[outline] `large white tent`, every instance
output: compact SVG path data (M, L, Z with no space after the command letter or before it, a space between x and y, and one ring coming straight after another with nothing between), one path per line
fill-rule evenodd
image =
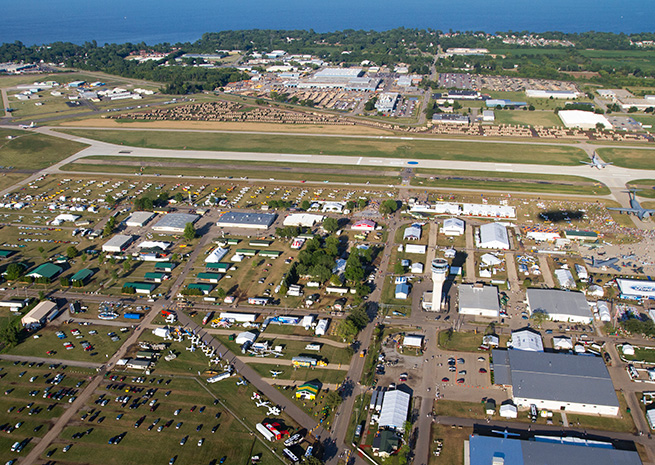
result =
M500 223L488 223L480 226L479 231L479 247L489 249L501 249L505 250L510 248L509 239L506 227Z
M408 393L398 390L393 390L385 392L379 419L379 427L382 428L386 427L399 431L403 430L404 424L407 419L410 402L410 396Z
M568 128L595 129L597 124L599 123L603 125L605 129L612 129L613 126L605 116L588 111L578 110L563 110L558 112L558 115L562 121L563 124Z

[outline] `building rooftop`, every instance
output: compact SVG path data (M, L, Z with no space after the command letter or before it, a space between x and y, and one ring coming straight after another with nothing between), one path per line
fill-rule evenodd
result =
M217 224L219 226L234 226L238 227L240 225L254 227L252 226L269 227L274 222L278 215L274 213L237 212L233 211L230 211L225 213L218 219Z
M492 351L494 367L495 384L512 386L514 397L593 405L620 406L610 377L604 362L601 357L555 353L514 350L509 351L496 349Z
M200 215L184 213L169 213L159 220L156 224L152 226L152 230L159 231L183 232L187 223L195 223L200 217Z
M554 315L568 315L572 317L582 318L591 318L591 311L583 293L549 289L527 289L527 299L531 312L542 312L552 317Z
M459 292L459 305L460 309L464 308L481 309L492 311L499 311L498 290L495 286L479 286L472 284L461 284L458 286Z

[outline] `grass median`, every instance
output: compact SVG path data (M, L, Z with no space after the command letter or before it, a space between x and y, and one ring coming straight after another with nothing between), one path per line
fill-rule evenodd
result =
M62 129L61 131L73 135L120 145L164 149L303 154L402 158L413 159L475 161L577 166L585 154L581 149L569 146L550 144L505 144L501 142L480 142L421 139L388 140L373 138L285 135L194 132L96 130Z

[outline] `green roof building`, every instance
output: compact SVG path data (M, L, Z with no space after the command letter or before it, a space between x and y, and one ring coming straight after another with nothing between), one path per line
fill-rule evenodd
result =
M202 281L210 283L217 283L221 279L223 275L221 273L209 272L200 272L202 273L198 273L197 278Z
M595 231L573 230L565 230L565 236L567 239L585 241L595 241L598 239L598 235Z
M159 272L147 272L144 277L146 281L151 282L160 283L164 281L167 275L165 273Z
M206 295L210 293L213 290L214 286L210 284L202 283L193 283L188 285L188 289L196 289L202 291L202 293Z
M218 262L220 263L206 263L205 266L206 269L212 271L220 272L224 272L228 271L231 266L229 263L222 263Z
M39 278L45 278L50 280L58 275L63 272L63 269L60 267L51 263L44 263L27 275L28 277Z
M160 272L170 272L175 268L176 264L171 262L157 262L154 267L155 271Z
M131 288L135 289L136 293L143 294L149 294L153 292L156 288L156 284L152 283L132 282L126 282L123 287L126 288Z
M0 258L7 258L14 254L15 252L16 251L8 250L0 250Z
M258 251L254 249L236 249L236 253L239 254L246 256L254 256L256 255Z
M272 241L264 240L260 240L254 239L256 240L250 240L249 242L249 246L254 247L269 247L272 243Z
M277 258L283 253L280 251L268 250L264 250L259 253L260 257Z
M87 269L86 268L79 271L73 275L70 279L71 282L79 282L86 283L94 274L93 270Z

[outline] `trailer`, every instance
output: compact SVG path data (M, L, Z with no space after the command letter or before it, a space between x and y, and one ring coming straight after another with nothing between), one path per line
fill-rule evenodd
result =
M264 437L264 438L270 442L274 441L275 439L275 435L261 423L258 423L256 426L257 431L261 433Z
M222 380L229 378L232 374L231 371L227 371L220 374L211 377L207 379L208 384L209 383L215 383Z
M143 315L139 313L129 312L127 312L123 314L123 317L127 319L139 320L141 319Z

